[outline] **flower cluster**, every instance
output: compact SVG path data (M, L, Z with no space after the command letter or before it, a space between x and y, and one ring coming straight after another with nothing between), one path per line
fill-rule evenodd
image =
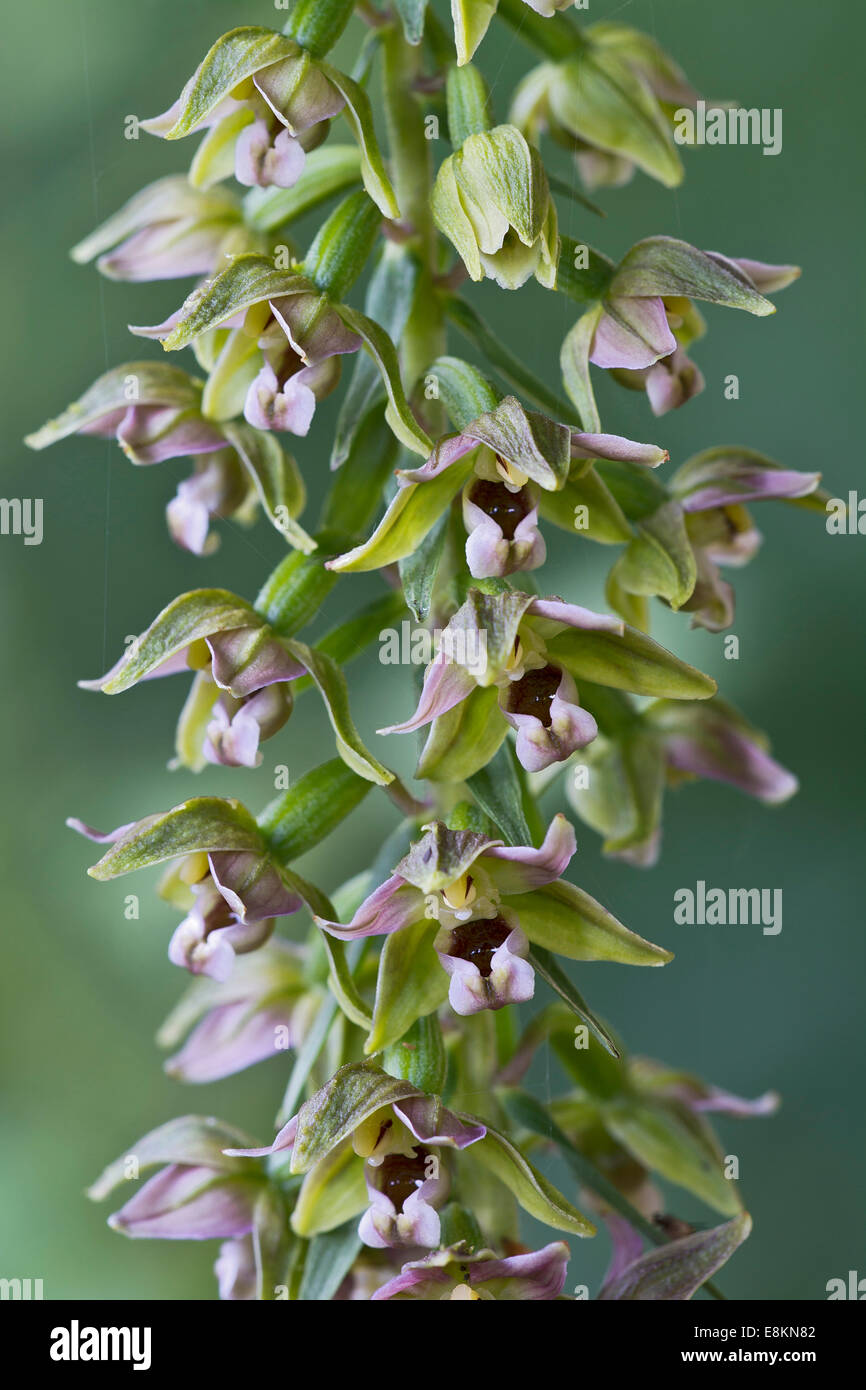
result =
M575 191L546 172L543 139L568 148L588 189L618 186L639 170L672 187L684 174L671 134L673 109L698 99L678 65L651 38L614 22L580 27L569 0L453 0L454 47L424 5L398 5L395 17L347 0L296 0L284 32L247 24L215 40L170 108L143 128L167 140L203 135L188 172L152 183L74 248L74 259L127 282L190 278L187 297L164 323L131 331L171 352L192 350L192 371L150 357L111 369L27 442L36 450L73 435L115 439L133 465L192 460L166 511L171 538L198 557L214 553L217 519L252 524L263 511L287 549L253 601L213 585L176 596L88 690L113 695L158 676L191 676L175 739L175 769L256 768L268 739L293 750L294 703L315 687L335 745L256 815L233 796L198 796L104 834L75 819L69 824L106 848L89 873L100 880L163 864L159 893L181 914L167 956L195 978L159 1033L170 1077L196 1086L294 1054L273 1141L263 1143L219 1121L186 1115L146 1135L93 1185L93 1198L136 1183L109 1224L132 1237L221 1241L214 1270L224 1300L566 1300L571 1247L560 1237L532 1249L521 1242L521 1213L572 1239L607 1226L614 1251L599 1299L690 1299L748 1236L751 1224L707 1115L769 1115L776 1097L747 1101L662 1064L634 1058L588 1004L562 962L664 966L672 959L571 880L578 847L565 802L622 861L648 867L660 854L664 788L698 777L731 784L765 803L782 803L798 784L713 680L650 636L652 598L715 634L733 622L734 593L719 567L745 564L761 542L746 507L767 499L820 508L819 478L738 446L709 447L666 473L667 449L602 429L593 371L645 393L655 418L697 396L704 382L688 351L706 329L697 302L766 315L799 271L650 235L617 261L560 233L559 200ZM409 614L434 644L407 717L378 734L424 733L411 790L370 747L353 720L346 665ZM560 357L565 400L482 321L472 285L486 278L505 291L557 295L569 325ZM481 70L471 62L493 20L514 26L543 55L497 123ZM320 436L319 406L346 374L330 457L334 473L319 520L301 525L308 488L280 436ZM330 837L367 796L386 792L400 819L372 864L346 882ZM580 548L588 538L612 553L603 612L583 604ZM697 1230L664 1209L656 1178L688 1191L725 1220ZM522 1083L542 1046L565 1078L542 1106ZM348 23L372 26L351 77L327 58ZM388 151L380 150L365 79L381 58ZM564 595L536 581L556 532L568 564ZM551 1142L580 1175L581 1190L565 1194L544 1173ZM445 114L451 149L431 168L426 102ZM341 621L324 635L309 632L325 598L340 583ZM297 220L334 202L305 251L296 246ZM356 607L346 575L373 573L380 595ZM483 365L453 355L449 324L468 338ZM302 877L296 862L319 844L317 879ZM337 145L332 123L344 117L353 141Z

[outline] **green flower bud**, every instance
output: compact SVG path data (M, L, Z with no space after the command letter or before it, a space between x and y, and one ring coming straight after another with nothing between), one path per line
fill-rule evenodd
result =
M554 286L559 249L556 212L540 156L514 126L500 125L488 132L471 134L439 170L431 199L436 226L453 242L473 281L490 277L505 289L517 289L533 276L548 289Z

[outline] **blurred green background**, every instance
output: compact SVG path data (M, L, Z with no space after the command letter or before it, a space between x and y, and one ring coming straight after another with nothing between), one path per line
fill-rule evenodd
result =
M220 553L199 562L170 545L161 515L184 463L133 470L113 444L73 439L44 455L29 455L20 438L74 398L106 367L159 349L128 339L126 322L157 322L181 300L185 285L119 286L71 264L66 249L149 179L184 167L194 147L123 139L124 118L165 109L212 40L236 23L281 23L267 0L44 0L37 6L4 0L3 90L5 102L3 375L6 445L4 496L45 498L44 544L0 539L5 714L3 875L4 907L0 1275L44 1278L46 1298L212 1298L214 1247L123 1241L82 1194L99 1169L149 1128L184 1110L217 1114L267 1136L287 1066L284 1058L192 1095L164 1077L152 1034L186 983L164 958L173 918L142 879L99 886L83 874L94 853L62 827L69 813L108 827L205 791L238 795L256 810L273 794L273 763L287 761L294 776L333 753L330 733L315 699L304 700L257 772L209 770L198 779L166 770L183 683L156 682L113 701L77 690L75 679L97 675L174 594L211 583L251 596L282 553L279 537L262 522L251 533L223 525ZM647 873L603 860L595 834L579 826L578 880L634 928L678 953L664 971L585 966L580 987L636 1050L687 1067L745 1095L776 1087L785 1101L775 1120L720 1123L726 1150L740 1155L742 1191L756 1220L755 1234L720 1280L733 1298L822 1299L827 1280L863 1265L863 1050L858 1016L864 964L862 852L862 537L828 537L820 517L779 506L758 512L766 549L736 580L740 661L724 662L721 637L688 631L686 618L662 617L656 636L720 679L722 690L773 736L776 754L802 778L799 797L771 812L722 787L699 786L668 796L663 861ZM845 57L863 47L863 14L847 0L730 0L714 6L686 0L592 0L589 19L614 17L657 35L708 97L784 110L784 152L773 159L750 147L686 151L687 181L671 193L644 177L602 196L607 223L563 204L563 229L618 256L639 236L663 232L734 255L802 263L805 272L768 321L710 309L710 335L695 351L709 386L688 408L654 422L643 398L602 385L606 428L667 446L675 464L710 444L744 442L798 469L822 469L834 495L860 485L853 407L862 387L862 168L855 143L862 113L861 70ZM566 300L529 286L518 301L484 285L472 295L509 342L556 384L556 353L574 314ZM757 927L675 927L673 891L702 877L711 884L784 888L783 933L765 938ZM301 867L327 889L367 865L394 818L385 797L372 797L339 833L337 860L322 846ZM355 718L381 757L409 759L371 731L410 708L410 680L370 658L352 669ZM601 603L603 553L563 535L554 540L549 588L592 606ZM535 59L505 27L494 24L480 56L502 119L514 81ZM315 498L325 481L333 399L295 450ZM602 1240L582 1244L570 1274L595 1288L607 1254ZM141 894L141 921L123 919L126 892ZM739 374L740 401L724 400L723 377ZM358 34L348 33L336 55L351 66ZM330 620L345 602L349 586L331 595Z

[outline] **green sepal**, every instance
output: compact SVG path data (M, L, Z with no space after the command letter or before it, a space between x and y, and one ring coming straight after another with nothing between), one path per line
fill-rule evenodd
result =
M272 299L303 293L316 295L316 289L304 275L277 269L267 257L250 253L233 258L226 268L194 290L182 306L180 320L162 341L165 351L175 351L189 345L198 336L220 326L243 310Z
M339 1069L327 1084L302 1106L298 1114L298 1126L292 1150L291 1173L306 1173L354 1133L362 1122L377 1111L399 1101L420 1095L419 1089L406 1081L392 1077L370 1062L347 1064Z
M529 846L534 843L526 815L527 799L510 746L506 744L501 746L487 765L467 779L467 785L478 804L501 831L507 844L514 846Z
M142 128L170 140L182 138L199 127L225 98L262 68L298 54L298 45L283 35L261 26L242 26L222 35L211 48L194 74L186 84L179 100L179 111L172 125L163 130L161 117L143 121Z
M329 567L336 572L363 572L381 568L412 555L472 475L474 467L472 456L468 455L453 463L430 480L422 483L411 483L398 489L383 518L368 540L329 563Z
M112 412L142 404L173 406L179 409L196 410L201 402L201 382L189 376L187 372L163 362L131 362L112 369L104 374L75 402L58 417L50 421L37 431L25 437L25 443L32 449L39 450L84 429Z
M262 620L248 603L225 590L203 589L184 594L174 600L155 618L146 631L129 644L124 655L114 668L101 680L80 683L85 688L100 689L107 694L120 693L130 688L188 645L215 633L241 628L262 627Z
M684 170L674 145L668 120L650 88L634 70L614 53L598 46L587 45L579 55L566 61L557 68L549 89L550 108L556 121L573 135L602 150L632 161L667 187L675 187L682 181Z
M561 236L561 252L557 270L556 289L581 306L588 307L600 302L609 291L610 283L616 271L616 263L586 244L567 236ZM584 249L587 253L587 266L579 269L576 263L578 252Z
M87 1196L94 1201L104 1200L119 1184L129 1180L128 1156L134 1152L139 1172L153 1167L177 1163L202 1166L225 1172L251 1176L261 1170L254 1160L226 1155L224 1149L251 1147L254 1142L244 1132L217 1119L188 1114L168 1122L152 1131L107 1167L87 1190Z
M306 489L298 465L292 456L284 451L272 433L257 430L243 420L224 423L223 431L227 440L236 451L256 490L264 511L271 523L285 538L292 547L306 554L312 553L318 547L316 542L295 519L303 510L306 500Z
M264 841L254 819L241 803L233 799L201 797L184 802L165 813L153 815L138 822L118 840L87 873L101 882L133 871L199 851L249 851L264 853Z
M692 596L697 578L695 555L686 530L684 514L679 502L672 500L665 503L655 512L637 524L637 535L618 558L614 567L617 584L630 593L642 596L660 596L676 611Z
M583 1237L595 1235L595 1227L531 1164L508 1138L496 1130L488 1127L486 1136L469 1147L465 1155L466 1160L476 1159L510 1190L524 1211L534 1218L555 1229Z
M326 1154L310 1169L301 1185L291 1219L292 1230L309 1239L332 1231L360 1215L369 1204L363 1165L352 1148L351 1141L347 1140Z
M321 62L318 67L321 72L345 98L346 105L343 112L352 127L361 155L361 174L366 191L384 217L391 219L399 218L400 212L377 141L369 98L363 88L350 78L327 63Z
M528 959L535 970L564 1002L567 1007L566 1019L568 1037L573 1041L574 1031L569 1015L575 1015L587 1025L610 1056L619 1059L620 1053L615 1042L601 1022L593 1012L568 976L559 965L554 955L543 947L537 945L530 951Z
M107 252L147 224L169 221L178 223L178 234L185 234L193 223L200 226L213 223L224 224L226 233L233 227L241 224L241 209L235 194L226 189L218 189L205 193L197 191L183 175L169 175L147 186L127 201L125 205L71 249L70 256L78 264L86 264ZM100 265L101 273L109 273Z
M376 321L348 306L334 305L335 311L350 330L358 334L375 363L382 378L388 400L386 418L395 435L408 449L426 458L432 449L431 441L415 420L404 393L396 350L390 337Z
M647 1251L601 1290L598 1299L608 1301L688 1301L704 1285L709 1292L708 1278L730 1258L752 1231L752 1219L748 1213L743 1212L724 1225L711 1230L698 1230L657 1249Z
M672 953L645 940L628 929L586 892L563 880L558 880L530 892L509 897L508 904L518 915L522 929L533 944L572 960L603 960L643 966L661 966L673 958Z
M381 255L371 275L365 299L365 315L380 325L392 342L398 343L406 327L418 285L420 264L414 253L407 247L386 241ZM368 353L356 354L352 375L339 412L331 458L331 467L337 469L349 459L359 433L370 410L385 393L375 359Z
M321 694L335 735L340 756L358 776L379 785L386 786L394 781L394 775L366 749L351 718L345 677L339 667L329 656L293 639L288 639L286 643L288 649L306 668Z
M365 1044L365 1054L369 1056L398 1042L417 1020L436 1011L448 996L449 980L433 949L433 942L438 930L438 923L422 917L420 921L403 927L387 936L380 955L372 1027Z
M586 469L571 476L560 490L553 492L543 491L539 498L539 512L546 519L574 534L601 544L619 544L630 541L633 535L632 527L610 490L591 463ZM587 526L577 526L578 508L586 508Z
M329 657L340 666L344 666L361 654L365 648L379 636L382 630L399 622L406 614L406 606L402 594L392 591L372 601L351 618L327 632L316 644L317 651ZM296 696L314 684L310 676L302 676L291 685Z
M336 999L342 1011L351 1022L368 1032L372 1024L372 1013L355 985L350 965L348 960L346 943L326 932L321 932L320 939L329 963L329 988Z
M591 433L601 432L601 421L591 381L589 362L589 357L595 332L603 311L603 306L598 304L584 313L570 330L563 342L560 354L560 363L564 385L567 393L579 413L582 429Z
M637 629L626 626L622 635L608 632L571 630L559 634L547 642L548 652L553 660L562 664L578 681L582 678L636 694L676 699L705 699L716 693L717 685L713 679L676 657Z
M611 283L610 292L612 296L670 296L701 300L744 310L758 316L766 316L776 312L774 304L756 290L744 273L679 239L657 236L642 240L634 245L620 263Z
M508 733L508 725L498 706L498 690L494 685L487 688L478 687L450 711L434 719L416 770L416 777L437 781L463 782L485 766L501 745Z
M500 394L485 375L476 367L462 359L451 356L443 356L436 359L429 368L426 376L435 380L439 396L454 427L461 431L484 413L494 411L499 404Z
M603 1110L603 1123L619 1142L646 1167L698 1196L724 1215L735 1216L743 1209L735 1183L724 1176L724 1157L707 1126L687 1124L668 1109L635 1099L620 1097L607 1103Z

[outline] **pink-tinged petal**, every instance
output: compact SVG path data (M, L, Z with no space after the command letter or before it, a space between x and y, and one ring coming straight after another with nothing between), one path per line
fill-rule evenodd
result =
M263 757L259 750L260 728L248 702L231 716L220 701L213 708L211 720L207 727L206 738L203 750L205 759L210 763L216 765L254 768L260 765Z
M187 659L189 648L184 647L165 659L161 664L154 668L140 679L144 681L181 673L190 674L190 669ZM79 688L101 692L104 686L108 682L125 667L128 654L124 653L107 673L96 679L77 682Z
M501 527L490 515L464 495L463 516L468 535L465 550L469 571L475 578L500 577L517 572L531 571L541 566L546 560L546 544L538 528L538 508L533 508L516 525L512 539L506 538Z
M320 294L304 293L269 300L271 310L290 345L302 362L308 365L320 364L330 357L356 353L363 346L360 336L348 328L336 312L329 307L322 308L323 300Z
M432 1203L444 1200L448 1185L445 1175L423 1181L403 1202L402 1209L398 1212L392 1200L375 1186L375 1169L371 1172L369 1164L366 1174L370 1205L359 1223L358 1233L363 1243L372 1248L383 1249L404 1246L434 1248L440 1243L440 1218Z
M540 1301L557 1299L561 1293L565 1283L570 1252L566 1242L556 1241L537 1251L498 1260L481 1260L468 1265L468 1281L471 1287L487 1287L497 1301Z
M224 1078L277 1054L277 1038L287 1040L290 1047L298 1044L292 1025L293 1010L288 1000L263 1009L251 1009L249 1001L242 999L213 1008L192 1032L181 1050L165 1062L164 1071L173 1078L189 1083L204 1083Z
M429 482L440 475L450 466L459 460L478 446L478 441L465 434L458 434L443 438L436 445L428 460L418 468L398 470L396 475L399 486L405 487L413 483Z
M745 273L759 292L763 294L769 294L782 290L799 278L802 272L800 267L792 265L774 265L744 258L730 258L715 252L707 252L711 258L729 268L734 267Z
M527 611L532 616L583 630L594 631L610 631L621 635L624 629L622 620L553 598L537 598L532 601Z
M331 935L347 940L373 935L387 935L424 918L425 900L423 893L398 875L393 875L368 896L357 910L349 924L335 923L316 917L315 923Z
M575 830L562 813L557 813L551 822L541 848L498 846L485 850L483 866L489 873L499 892L504 895L526 892L554 881L563 875L576 850Z
M150 326L138 325L129 325L129 330L133 335L141 337L162 340L170 335L183 319L184 313L184 306L182 305L165 320L159 324ZM223 327L229 326L223 323Z
M665 1093L681 1100L697 1113L719 1113L738 1118L768 1117L776 1113L781 1103L778 1093L769 1091L760 1096L750 1100L710 1085L690 1086L684 1083L667 1088Z
M225 438L219 428L196 413L179 410L171 406L135 405L128 409L116 432L117 442L133 463L141 465L158 463L171 458L184 457L213 452L225 446Z
M574 431L571 438L571 458L595 458L617 461L626 461L654 468L669 459L669 452L657 446L636 442L620 436L607 434L591 434Z
M701 372L682 349L678 348L674 354L650 368L645 378L645 389L653 414L658 417L680 407L704 390L705 380Z
M100 271L111 278L131 282L140 282L211 274L217 265L228 228L227 222L199 222L190 218L185 228L182 222L157 223L137 230L108 253L100 257L97 263Z
M65 820L65 825L94 842L102 844L115 843L141 822L127 823L111 831L101 832L77 818L70 817Z
M643 1249L643 1241L641 1235L631 1223L615 1211L599 1202L599 1209L611 1238L612 1248L610 1261L603 1280L603 1286L608 1286L616 1280L641 1256Z
M402 1295L412 1298L436 1300L440 1299L444 1291L453 1286L453 1280L441 1267L425 1266L423 1261L404 1266L401 1273L389 1281L372 1294L370 1301L384 1301Z
M170 1165L148 1180L120 1210L109 1218L109 1226L131 1237L197 1240L240 1237L249 1232L253 1224L253 1188L251 1184L225 1178L223 1174L209 1168Z
M245 186L292 188L303 173L306 156L301 144L286 130L282 128L273 141L265 121L258 120L247 126L240 132L235 145L235 172L238 182Z
M292 681L305 674L305 668L288 650L284 643L268 629L259 627L242 627L212 634L205 639L212 654L212 675L217 684L237 699L243 699L270 685Z
M276 1153L291 1149L295 1141L298 1125L298 1115L290 1119L284 1127L280 1130L272 1144L266 1147L247 1149L227 1149L223 1151L228 1157L264 1157Z
M538 772L555 763L565 761L573 752L586 746L596 738L599 729L593 716L579 705L576 686L570 674L563 669L558 687L549 705L548 722L543 722L538 716L508 709L508 704L511 694L509 690L504 691L500 701L500 708L507 721L517 732L515 752L521 764L527 771Z
M417 1096L395 1103L391 1106L397 1116L420 1142L426 1145L448 1146L463 1149L485 1137L487 1130L485 1125L479 1122L465 1122L457 1115L443 1106L437 1097L427 1096Z
M677 341L669 326L664 304L661 298L619 296L609 299L596 328L590 353L590 361L601 368L622 368L636 370L649 367L676 349Z
M221 1301L251 1301L256 1299L257 1287L257 1273L253 1243L250 1235L242 1238L229 1240L221 1245L218 1257L214 1265L214 1272L218 1283L219 1297Z
M765 500L803 497L813 492L820 482L821 473L807 473L779 468L756 468L742 469L734 476L712 481L681 499L682 510L689 512Z
M457 1015L469 1016L487 1009L497 1010L511 1003L525 1002L533 997L535 983L534 970L525 958L529 950L529 942L522 930L516 925L506 938L491 954L487 974L483 974L474 961L449 954L451 933L447 929L439 933L434 943L440 962L450 977L449 1002ZM500 915L505 921L517 918L504 910ZM477 925L482 931L486 923L479 921ZM471 922L464 931L471 930Z
M665 741L665 756L670 766L693 775L730 784L768 804L777 804L785 801L795 794L799 785L797 778L774 759L756 743L731 728L720 726L711 733L707 731L691 737L685 734L672 734Z
M448 712L471 694L476 685L474 678L466 668L450 660L444 653L440 652L428 667L419 703L414 715L406 722L377 730L379 734L411 732L429 723L438 716Z
M287 432L299 437L305 436L310 428L317 403L315 394L301 378L300 372L291 376L281 388L272 366L266 363L248 388L244 406L244 415L248 423L259 429Z
M209 854L209 861L212 878L222 897L242 924L263 922L268 919L294 913L304 904L299 895L287 887L275 866L264 855L251 851L216 851Z

